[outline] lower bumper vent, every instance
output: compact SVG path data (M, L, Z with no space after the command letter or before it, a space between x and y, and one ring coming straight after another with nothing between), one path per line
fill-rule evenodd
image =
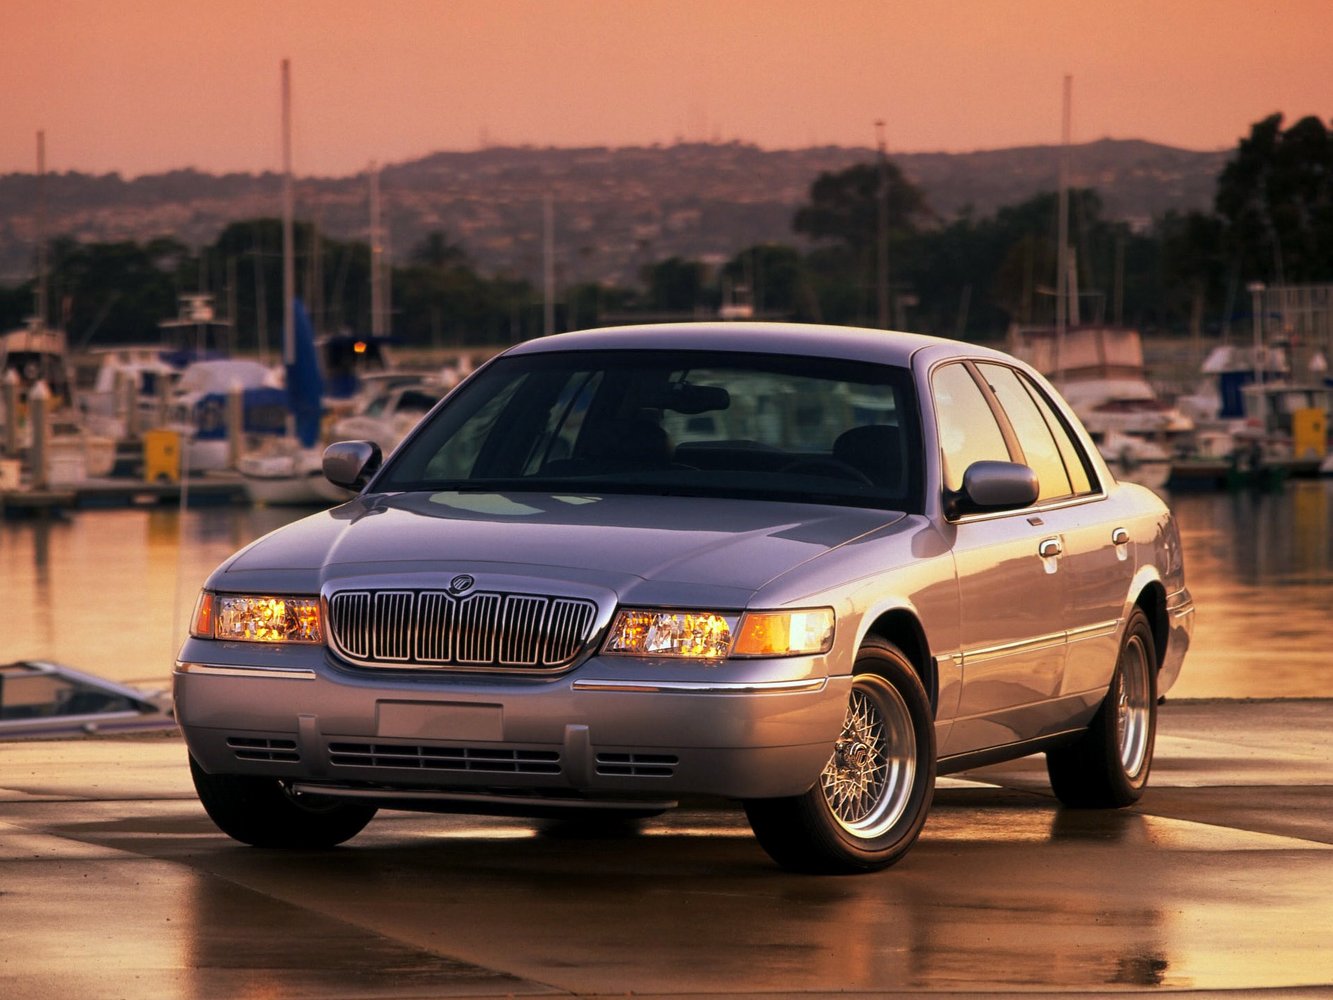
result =
M329 746L330 762L337 767L415 769L437 771L556 775L561 774L560 753L553 751L518 750L514 749L343 743L334 743Z
M227 737L226 744L240 760L296 763L300 761L300 755L295 740L237 737Z
M596 757L596 773L601 776L660 777L672 777L679 760L676 755L662 754L598 753Z

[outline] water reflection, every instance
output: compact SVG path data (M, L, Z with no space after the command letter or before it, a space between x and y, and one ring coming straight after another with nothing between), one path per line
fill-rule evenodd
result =
M1333 530L1329 527L1333 482L1326 480L1297 480L1278 493L1232 492L1181 494L1169 498L1182 527L1188 580L1198 608L1195 642L1173 697L1325 697L1333 694L1327 668L1324 636L1333 589Z
M0 660L51 659L118 681L165 685L199 587L217 564L250 540L309 511L215 507L181 511L171 508L79 512L70 516L0 521L0 606L5 607L5 622L0 627Z
M166 682L199 586L215 566L244 543L308 512L292 509L209 507L181 512L172 508L79 512L67 518L0 521L0 598L7 617L0 629L0 659L51 658L119 681ZM1199 608L1194 646L1172 697L1323 697L1333 695L1325 660L1326 621L1333 592L1333 480L1291 481L1281 493L1185 493L1169 497L1181 522L1189 582Z

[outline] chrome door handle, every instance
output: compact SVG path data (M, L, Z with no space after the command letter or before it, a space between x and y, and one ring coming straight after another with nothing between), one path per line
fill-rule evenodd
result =
M1113 530L1111 537L1113 544L1118 545L1122 545L1128 543L1130 536L1126 529L1122 527Z
M1042 541L1039 545L1039 554L1041 558L1052 558L1061 555L1063 551L1061 541L1057 538L1049 538Z

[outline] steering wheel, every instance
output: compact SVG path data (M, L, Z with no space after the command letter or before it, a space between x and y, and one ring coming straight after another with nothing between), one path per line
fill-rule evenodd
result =
M846 479L866 485L873 485L872 481L865 473L848 463L832 457L798 458L781 468L781 472Z

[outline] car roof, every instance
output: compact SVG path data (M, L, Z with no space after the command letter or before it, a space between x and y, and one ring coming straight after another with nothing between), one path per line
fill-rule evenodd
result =
M815 324L718 321L612 327L551 335L521 344L504 353L511 355L592 350L710 350L810 356L870 362L908 367L916 353L933 347L932 355L1008 357L997 352L965 343L914 333Z

